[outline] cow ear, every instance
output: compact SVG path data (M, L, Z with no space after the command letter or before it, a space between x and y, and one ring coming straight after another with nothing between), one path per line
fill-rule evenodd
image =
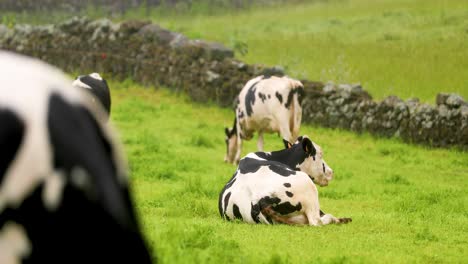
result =
M309 138L305 137L304 137L301 142L302 146L303 146L303 150L308 154L312 156L314 156L316 155L316 151L315 147L314 147L312 142Z
M229 129L230 128L225 127L225 133L228 138L230 135L230 133L228 132L230 132Z
M284 139L283 138L283 142L286 150L287 149L288 149L292 147L292 143L291 143L288 141Z

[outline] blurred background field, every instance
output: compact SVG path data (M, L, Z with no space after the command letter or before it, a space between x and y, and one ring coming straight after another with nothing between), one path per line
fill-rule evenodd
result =
M61 21L74 15L85 15L92 18L109 17L116 21L131 19L149 19L171 30L181 32L190 37L220 42L236 50L236 57L249 63L261 63L269 65L282 65L290 76L320 81L332 81L340 83L361 83L377 100L393 94L405 99L418 96L423 102L434 103L437 92L455 92L468 99L468 3L460 0L401 0L397 1L387 0L374 1L370 0L284 1L202 0L198 1L166 1L154 2L124 1L95 7L92 1L82 1L81 9L76 7L58 11L37 11L17 13L2 11L3 23L44 23Z
M222 109L212 104L200 104L190 101L185 94L172 92L160 87L144 87L130 80L116 82L109 76L113 105L111 118L118 130L129 160L134 197L151 250L155 251L161 263L462 263L467 260L468 232L468 154L457 149L436 149L405 144L396 138L384 139L340 130L304 125L301 130L324 148L326 161L335 170L335 178L328 187L318 189L323 210L339 216L354 218L347 226L326 226L320 228L254 225L222 221L217 210L218 194L235 170L234 166L223 163L225 149L223 128L232 125L233 114L231 109ZM231 0L171 1L117 1L93 0L74 1L48 0L35 7L35 0L15 1L0 2L0 21L11 27L21 23L39 24L60 22L73 16L85 15L91 18L109 18L115 21L131 19L147 19L190 37L221 42L236 51L236 57L246 62L283 66L291 77L322 81L361 83L377 100L393 94L403 98L416 97L433 104L438 92L455 92L468 99L468 5L466 1L406 0L253 1ZM266 135L266 150L281 149L282 145L277 135ZM29 11L19 11L3 5L7 3L32 3ZM245 143L243 155L257 148L253 140Z

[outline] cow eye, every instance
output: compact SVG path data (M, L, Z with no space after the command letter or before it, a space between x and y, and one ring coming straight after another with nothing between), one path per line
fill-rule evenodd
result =
M325 167L324 163L322 163L323 169L324 174L325 172Z

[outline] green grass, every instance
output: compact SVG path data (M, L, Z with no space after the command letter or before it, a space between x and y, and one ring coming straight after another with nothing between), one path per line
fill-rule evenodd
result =
M468 4L463 0L353 0L303 1L283 5L273 4L259 7L255 5L240 9L228 5L222 0L213 5L207 0L193 2L191 9L187 5L181 4L172 9L166 7L147 10L142 7L127 11L123 16L114 14L112 17L101 9L89 6L83 14L93 18L105 16L118 21L131 18L148 19L172 30L181 32L192 38L206 39L223 43L237 51L237 57L249 63L260 63L268 65L283 65L292 77L314 80L354 83L359 82L378 100L390 95L397 95L404 99L418 96L422 101L434 104L436 94L440 92L456 92L468 100ZM62 12L51 12L46 14L38 13L34 14L26 13L17 14L5 13L0 19L4 24L57 22L78 14L69 14Z
M223 127L231 125L233 116L230 110L193 103L185 96L171 93L164 89L144 88L128 82L121 83L111 82L113 100L112 119L118 129L129 159L134 196L149 246L158 256L161 263L392 263L462 263L468 259L468 154L454 150L434 149L407 145L393 139L377 139L365 134L357 135L343 131L302 125L301 133L306 134L323 147L326 161L335 170L335 177L328 187L319 188L321 208L336 216L353 218L353 222L343 226L305 227L254 225L238 222L226 222L220 218L217 208L218 194L235 170L234 166L223 163L225 149ZM282 149L281 140L274 134L265 137L266 150ZM256 149L253 139L244 145L243 155Z
M389 95L397 95L403 98L418 97L424 101L434 104L436 94L441 91L458 93L468 100L468 5L466 1L454 0L441 1L437 0L351 0L345 1L331 0L329 1L314 1L308 4L287 5L228 12L211 15L199 15L192 13L179 14L158 12L151 15L153 21L173 30L182 32L191 37L221 42L232 48L243 48L247 45L248 53L244 55L239 51L237 57L250 63L262 63L268 65L284 65L291 76L313 80L360 83L375 97L380 99ZM125 17L143 17L141 13L130 14Z

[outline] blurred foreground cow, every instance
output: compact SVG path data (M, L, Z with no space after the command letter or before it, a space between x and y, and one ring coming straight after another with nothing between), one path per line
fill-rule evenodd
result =
M283 139L291 142L298 136L302 117L302 109L301 104L304 93L302 82L287 77L259 76L247 82L237 98L237 103L234 124L232 129L225 128L227 151L225 158L225 162L234 163L238 163L240 158L242 145L242 140L250 140L253 136L254 131L258 131L258 150L263 151L263 132L272 133L277 131Z
M94 96L93 100L98 99L100 103L104 108L108 116L110 115L111 107L111 102L110 91L106 80L101 77L98 73L92 73L88 75L82 75L77 77L72 84L74 87L86 89L88 91Z
M349 223L351 218L337 218L329 214L324 214L320 209L317 189L314 182L321 186L326 186L333 176L333 172L323 159L323 153L320 147L314 143L306 136L297 138L297 142L284 150L272 152L259 152L251 153L241 159L237 170L220 194L218 203L220 216L228 220L239 219L245 222L271 224L276 223L310 225L318 226L334 223Z
M78 89L72 89L70 82L61 72L39 61L0 51L0 263L150 263L151 259L143 241L129 193L125 163L108 127L95 118L105 118L100 107L95 106L89 99L89 95Z

